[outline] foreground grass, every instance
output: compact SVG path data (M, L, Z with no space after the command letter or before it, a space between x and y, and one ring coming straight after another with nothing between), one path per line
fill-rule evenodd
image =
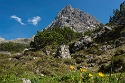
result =
M20 76L19 76L12 74L8 74L1 76L0 77L0 83L22 83L22 78L24 78L28 79L33 83L125 83L125 77L124 79L125 73L118 73L112 74L112 78L109 74L104 74L100 72L99 73L95 72L88 71L82 68L80 70L70 69L72 70L68 73L63 75L56 75L56 74L52 76L36 75L31 72L26 72L24 73Z
M124 76L125 78L125 73L115 73L110 76L109 74L105 74L97 72L93 72L92 70L83 68L79 68L78 69L79 65L77 65L75 60L73 59L64 59L54 58L53 56L49 56L45 55L42 51L33 52L29 53L31 55L29 56L14 56L0 55L0 83L22 83L22 80L23 78L28 79L33 83L125 83Z

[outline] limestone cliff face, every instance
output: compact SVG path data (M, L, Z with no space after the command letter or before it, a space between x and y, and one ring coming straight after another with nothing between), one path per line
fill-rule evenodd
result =
M69 27L73 30L77 32L84 32L89 29L93 29L98 25L101 23L92 16L87 13L82 12L80 9L72 8L72 6L70 5L68 5L62 9L55 18L53 22L46 28L49 29L55 26L58 26L62 28L65 27Z

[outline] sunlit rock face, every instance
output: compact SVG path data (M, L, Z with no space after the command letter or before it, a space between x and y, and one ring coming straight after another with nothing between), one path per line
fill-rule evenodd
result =
M68 27L69 27L76 32L84 32L89 29L95 29L96 27L96 26L100 25L100 22L95 18L87 13L84 12L79 9L75 8L71 8L73 7L70 5L68 5L62 9L55 18L54 21L45 29L50 29L55 26L57 26L61 28Z

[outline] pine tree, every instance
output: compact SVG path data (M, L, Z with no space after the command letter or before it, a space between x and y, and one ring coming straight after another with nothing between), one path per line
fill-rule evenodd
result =
M110 19L109 23L112 25L121 26L125 26L125 0L122 4L121 2L120 9L120 10L117 9L113 11L113 16L110 17Z

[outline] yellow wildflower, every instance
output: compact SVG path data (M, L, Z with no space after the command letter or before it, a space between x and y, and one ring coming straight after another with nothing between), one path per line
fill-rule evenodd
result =
M88 70L84 69L83 68L83 72L86 72Z
M80 68L80 72L84 71L82 70L84 69Z
M101 72L100 72L97 74L101 77L104 77L104 74Z
M92 77L93 75L89 73L89 77Z
M72 70L76 68L74 66L70 66L70 70L71 68Z
M88 70L81 68L80 67L80 72L86 72Z

